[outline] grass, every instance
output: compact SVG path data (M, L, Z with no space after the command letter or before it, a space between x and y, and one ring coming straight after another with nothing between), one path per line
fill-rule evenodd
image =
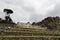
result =
M54 30L56 31L51 30L53 31L41 29L37 29L25 28L13 28L11 29L9 30L11 31L5 30L3 31L6 32L16 32L27 33L37 33L48 34L60 34L60 30Z
M60 36L0 36L0 38L60 38Z
M12 29L3 30L3 34L5 32L9 32L7 33L11 32L11 35L14 31L15 34L15 32L18 33L16 32L24 33L29 34L27 33L36 34L41 34L39 33L44 34L60 34L60 30L51 31L49 30L39 29L27 28L10 28ZM9 35L11 36L6 35L8 36L0 36L0 38L60 38L60 36L28 36L30 35L26 36L14 36L12 35L13 36ZM0 32L1 32L1 31L0 30Z

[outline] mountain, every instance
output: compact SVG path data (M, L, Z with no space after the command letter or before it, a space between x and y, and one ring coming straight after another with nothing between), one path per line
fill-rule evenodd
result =
M60 29L60 17L56 16L57 17L48 17L41 21L42 22L36 22L38 23L33 22L32 25L39 25L43 27L47 27L49 29Z

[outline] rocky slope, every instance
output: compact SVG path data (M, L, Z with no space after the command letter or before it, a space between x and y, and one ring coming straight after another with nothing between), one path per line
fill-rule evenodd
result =
M57 15L56 17L48 17L41 21L41 22L34 23L31 25L39 25L43 27L47 27L49 29L60 29L60 19Z

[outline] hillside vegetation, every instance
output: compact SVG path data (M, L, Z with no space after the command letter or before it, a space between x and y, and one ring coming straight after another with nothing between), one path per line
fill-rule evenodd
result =
M33 22L32 25L38 25L43 27L47 27L49 29L60 29L60 17L56 16L57 17L48 17L41 21L42 22L36 22L38 23Z
M7 39L8 40L8 39L13 39L16 40L16 39L19 39L19 40L25 40L25 39L28 40L29 39L29 40L38 40L39 39L40 40L40 39L43 40L44 39L44 40L49 40L52 39L55 40L56 39L57 40L57 39L59 40L58 38L60 38L60 18L59 17L48 17L43 20L41 22L34 22L32 23L32 27L34 26L37 26L38 24L39 28L41 27L47 27L47 29L37 29L37 28L25 28L20 26L16 26L16 24L15 23L9 22L8 21L4 21L4 20L0 21L0 38L5 38L5 40ZM13 27L14 24L14 27ZM3 24L3 25L2 24ZM10 26L11 26L11 27ZM10 27L10 28L9 27ZM51 30L52 29L52 30Z

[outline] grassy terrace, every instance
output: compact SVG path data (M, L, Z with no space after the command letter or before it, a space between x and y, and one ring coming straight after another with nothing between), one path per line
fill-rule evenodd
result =
M5 30L3 30L2 31L0 30L0 33L3 33L3 35L0 35L0 38L60 38L60 30L45 30L45 29L33 29L33 28L10 28L10 29L5 29ZM49 34L55 35L54 34L58 34L59 36L50 36ZM28 36L23 35L23 34L28 34ZM42 35L39 35L39 34L44 34L43 36ZM31 37L30 34L33 34ZM48 34L46 37L45 34ZM38 34L39 36L36 36ZM20 33L22 33L22 35ZM16 33L16 34L15 33ZM5 34L5 35L4 34ZM15 35L14 34L15 34ZM19 34L19 35L18 34ZM35 35L34 34L35 34Z
M37 33L44 34L60 34L60 30L51 30L39 29L27 28L12 28L8 31L9 30L4 30L4 32L15 32L26 33L30 33L35 34L33 33L39 34Z
M60 38L60 36L0 36L0 38Z
M12 35L10 36L22 36L20 35L25 36L33 36L31 35L36 36L52 36L50 35L55 36L57 36L55 35L60 36L60 30L50 30L40 29L28 28L20 28L22 27L18 28L16 27L14 28L7 29L1 30L0 31L0 35L8 36Z
M6 31L6 30L3 32L15 32L19 33L17 32L22 33L31 33L35 34L33 33L37 34L35 33L46 34L60 34L60 33L59 29L58 31L45 31L47 30L41 31L25 31L27 30L21 31Z

